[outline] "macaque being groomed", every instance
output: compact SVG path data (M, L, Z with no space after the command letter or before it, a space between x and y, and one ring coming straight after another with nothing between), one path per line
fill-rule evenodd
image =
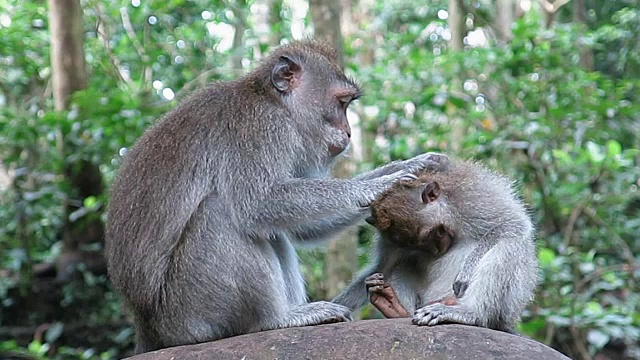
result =
M442 323L461 323L512 332L524 308L532 299L538 280L538 265L533 237L534 229L523 203L518 199L508 179L472 162L442 161L439 166L420 173L418 179L398 182L371 204L372 216L366 220L375 226L379 232L372 263L333 301L355 310L365 304L368 298L386 317L413 317L413 323L420 325L434 325Z
M330 302L308 302L293 243L317 243L364 219L369 213L369 203L398 180L415 179L414 173L433 166L446 157L436 154L424 154L411 159L392 163L352 179L335 179L328 176L333 163L349 147L351 130L346 115L347 107L360 96L360 89L339 69L336 50L322 43L303 41L280 47L251 72L237 80L214 83L190 96L146 131L127 154L111 189L106 238L106 254L111 282L134 314L137 353L178 345L198 343L256 331L351 320L350 308Z

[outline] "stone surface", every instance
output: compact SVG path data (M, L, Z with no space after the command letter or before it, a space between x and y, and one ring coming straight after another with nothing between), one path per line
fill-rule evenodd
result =
M395 359L466 360L476 359L543 360L570 359L560 353L542 344L527 338L482 328L459 325L440 325L433 327L424 327L412 325L410 319L387 319L383 320L370 320L306 327L283 329L243 335L207 343L169 348L131 357L130 360L229 359L259 360L354 359L381 360Z

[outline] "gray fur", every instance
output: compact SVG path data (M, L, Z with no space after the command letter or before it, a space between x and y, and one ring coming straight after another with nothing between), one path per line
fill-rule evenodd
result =
M450 250L440 257L421 251L400 247L380 234L376 243L372 264L366 269L333 301L353 309L357 309L367 303L368 295L364 285L364 279L374 273L381 272L389 284L393 287L400 302L410 313L415 311L413 322L419 325L432 325L451 322L485 327L512 332L524 308L533 298L539 275L534 240L534 228L524 205L516 195L511 182L507 178L485 168L479 164L470 162L456 162L441 171L421 176L418 181L433 178L441 184L442 192L437 200L423 206L416 216L424 227L430 228L442 223L455 234ZM440 303L428 304L454 295L454 283L457 290L457 305L447 306ZM420 203L421 189L403 189L399 185L388 191L414 191L413 199Z
M215 83L189 97L145 132L127 154L111 189L106 238L106 253L111 281L134 315L138 353L166 347L214 340L235 335L263 330L350 320L350 309L334 303L308 301L293 242L306 243L327 238L365 218L369 202L398 180L412 178L411 172L427 167L431 159L426 155L391 164L354 179L332 179L327 176L335 159L329 153L329 145L344 141L345 132L338 134L327 119L344 116L344 109L335 105L328 91L337 85L357 92L356 87L335 64L335 53L318 43L304 42L280 48L260 66L239 80ZM300 65L303 74L289 93L282 94L272 84L272 70L283 57Z

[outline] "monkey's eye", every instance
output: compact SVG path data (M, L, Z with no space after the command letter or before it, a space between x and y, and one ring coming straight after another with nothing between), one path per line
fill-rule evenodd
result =
M353 96L349 95L344 95L346 96L341 96L337 98L342 107L346 108L354 99Z

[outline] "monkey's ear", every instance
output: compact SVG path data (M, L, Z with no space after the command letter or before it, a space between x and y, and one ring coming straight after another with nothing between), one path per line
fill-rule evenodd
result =
M271 75L271 81L274 87L279 91L284 93L289 92L296 88L299 82L301 71L301 66L295 61L289 57L285 56L281 56L275 66L273 67Z
M436 200L437 200L440 194L441 190L439 185L438 182L434 181L429 181L425 186L422 193L421 197L424 204L427 204Z

